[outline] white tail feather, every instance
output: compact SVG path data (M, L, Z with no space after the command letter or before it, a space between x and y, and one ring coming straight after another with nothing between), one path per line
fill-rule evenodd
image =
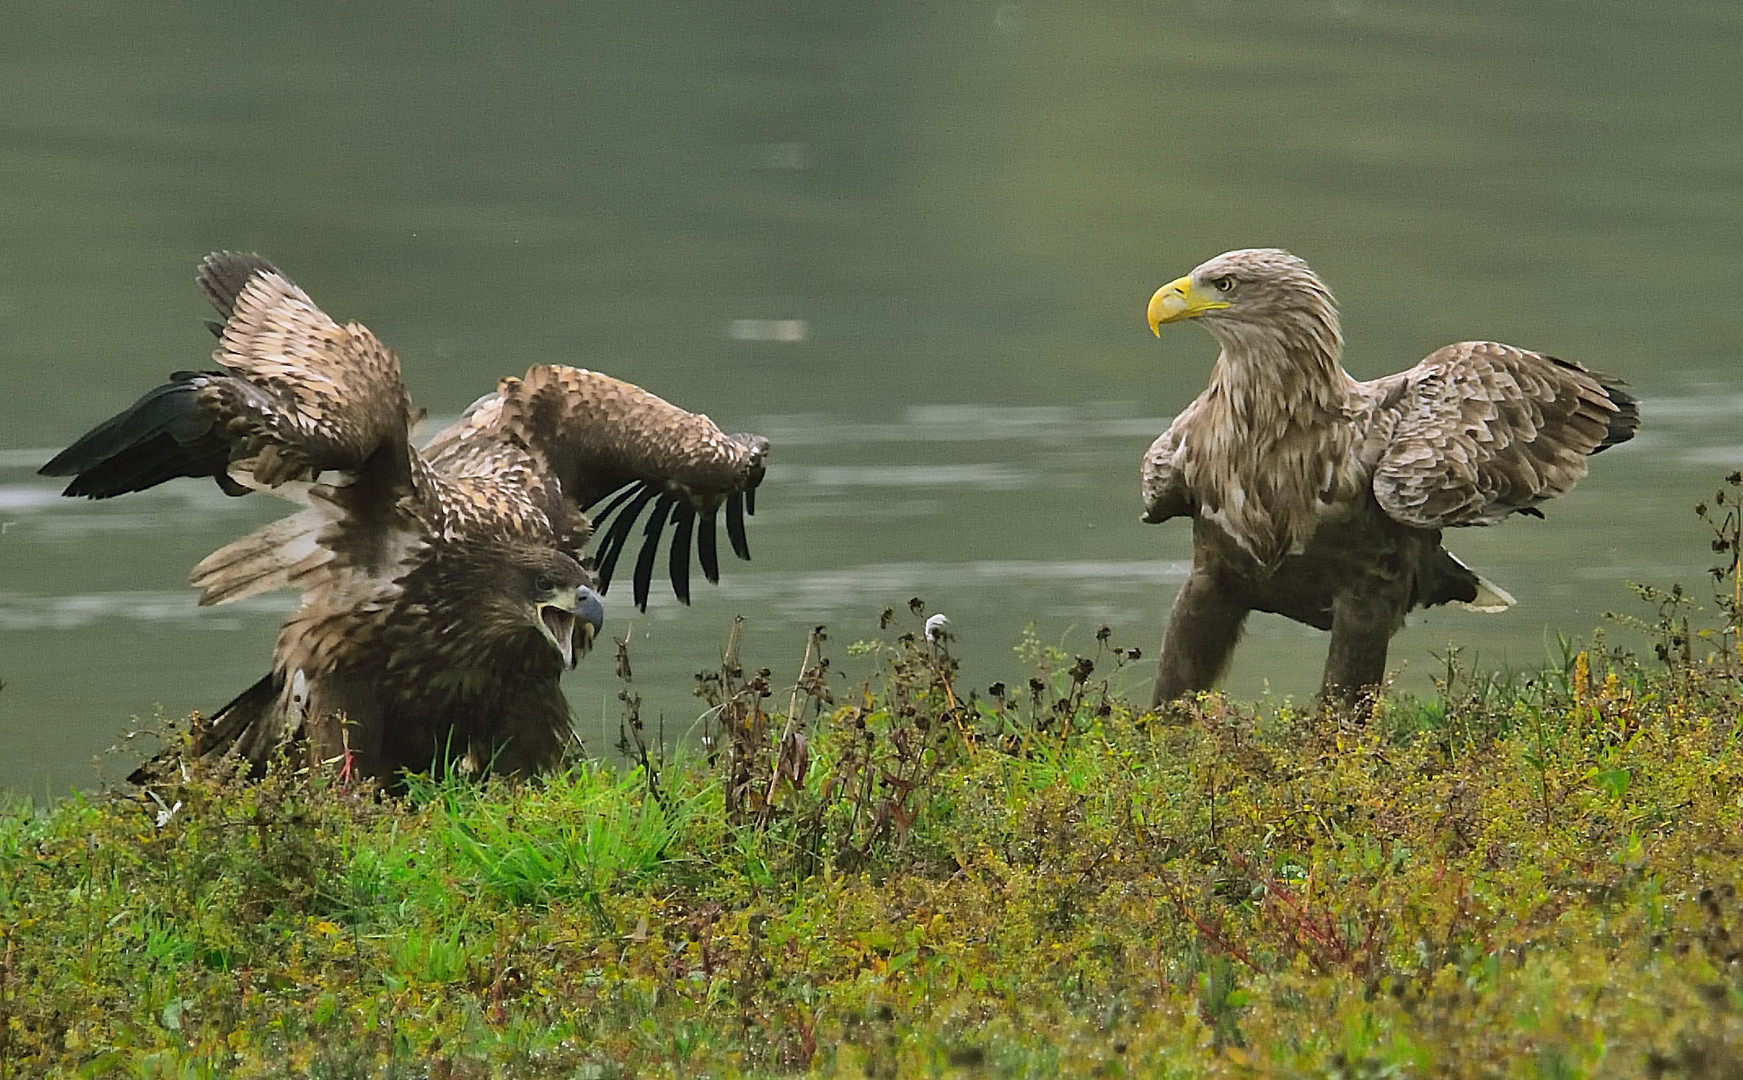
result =
M1502 613L1516 604L1515 598L1503 588L1472 570L1477 582L1477 595L1472 601L1452 601L1458 606L1468 610L1480 613ZM1453 561L1466 570L1471 569L1449 551L1449 555Z

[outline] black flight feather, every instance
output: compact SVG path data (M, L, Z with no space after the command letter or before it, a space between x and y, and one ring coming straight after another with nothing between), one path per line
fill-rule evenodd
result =
M1638 399L1623 389L1619 383L1605 380L1601 385L1609 398L1619 411L1611 416L1604 441L1591 452L1595 455L1614 445L1628 441L1632 438L1640 423Z
M698 559L707 581L718 585L719 579L716 527L716 513L711 512L700 516L697 529Z
M676 497L668 492L658 497L643 529L644 537L642 547L638 555L634 578L634 600L638 609L645 612L650 590L652 570L661 536L670 516Z
M669 576L677 599L687 606L690 602L689 579L689 566L692 533L695 529L697 515L693 505L686 501L675 502L672 513L674 529L669 554Z
M745 530L744 513L745 509L743 493L734 492L727 501L727 532L734 553L742 560L750 560L750 555Z
M632 481L613 492L609 492L583 509L589 513L594 527L596 531L604 528L610 515L630 498L641 490L642 482ZM602 502L607 503L599 512L593 513L591 509Z
M201 409L194 380L200 373L177 372L173 381L148 391L128 409L97 426L38 470L44 476L74 476L64 494L98 499L141 490L180 476L219 476L226 471L229 461L229 441L213 432L211 419Z
M625 508L620 511L605 535L596 556L599 579L599 592L603 594L608 590L616 562L626 542L629 531L642 510L658 493L657 489L644 484Z

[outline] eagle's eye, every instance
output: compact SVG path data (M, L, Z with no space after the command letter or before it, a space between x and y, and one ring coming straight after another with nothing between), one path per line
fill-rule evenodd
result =
M1211 283L1218 292L1225 293L1231 292L1235 285L1235 278L1226 275L1213 279Z
M550 574L539 574L535 581L535 587L538 592L542 593L546 593L555 591L557 582Z

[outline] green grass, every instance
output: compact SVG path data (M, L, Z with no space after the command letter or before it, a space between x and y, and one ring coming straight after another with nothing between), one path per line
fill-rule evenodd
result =
M809 642L797 688L729 659L697 689L708 705L702 745L672 761L644 743L628 687L624 769L583 762L539 784L414 780L397 800L282 767L257 784L207 770L154 792L120 791L0 813L0 1076L206 1077L1267 1076L1727 1077L1743 1070L1743 707L1735 626L1721 574L1722 625L1702 635L1688 598L1658 593L1658 659L1642 664L1596 644L1527 679L1470 679L1453 665L1434 700L1385 699L1360 717L1257 710L1213 696L1165 716L1141 715L1108 693L1106 674L1137 657L1100 637L1087 658L1024 642L1025 685L966 696L951 660L887 615L877 640L845 650L875 671L861 686L832 672L821 632Z

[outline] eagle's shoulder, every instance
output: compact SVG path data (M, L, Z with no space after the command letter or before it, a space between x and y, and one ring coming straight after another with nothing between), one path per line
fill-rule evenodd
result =
M1180 458L1187 441L1198 402L1196 401L1175 419L1147 450L1142 461L1142 493L1144 505L1143 522L1159 523L1175 517L1191 515L1194 511L1194 500L1186 481L1184 464Z

